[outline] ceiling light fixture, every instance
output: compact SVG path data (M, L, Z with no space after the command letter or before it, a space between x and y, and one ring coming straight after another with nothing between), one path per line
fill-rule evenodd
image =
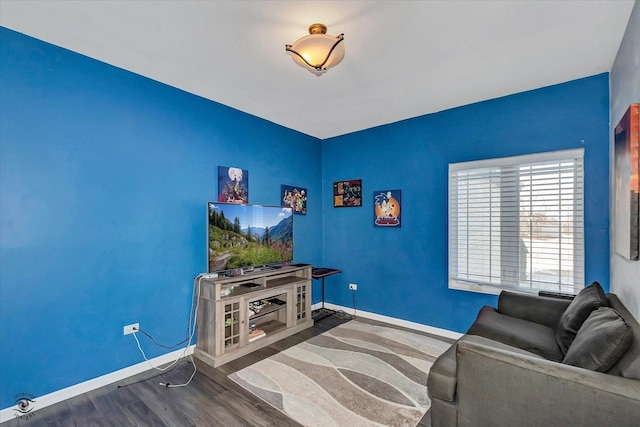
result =
M327 28L324 24L316 23L309 26L309 35L303 37L299 39L291 45L285 45L285 50L290 53L295 62L318 76L322 75L328 69L340 63L344 56L345 50L343 42L344 34L341 34L336 37L330 36L326 34Z

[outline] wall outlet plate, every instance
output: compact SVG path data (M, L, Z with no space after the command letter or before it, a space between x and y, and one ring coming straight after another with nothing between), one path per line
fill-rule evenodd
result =
M358 285L353 283L350 283L349 285L349 289L353 291L356 291Z
M139 323L135 323L133 324L127 325L123 327L123 335L126 335L131 334L137 331L139 331Z

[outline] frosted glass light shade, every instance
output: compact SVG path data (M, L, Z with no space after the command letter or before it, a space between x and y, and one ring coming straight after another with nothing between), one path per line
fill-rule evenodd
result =
M336 37L325 35L326 27L321 24L314 24L308 29L311 34L299 39L291 45L286 45L286 51L290 53L295 62L316 75L321 75L328 69L340 63L344 56L345 52L344 44L342 42L344 38L342 33Z

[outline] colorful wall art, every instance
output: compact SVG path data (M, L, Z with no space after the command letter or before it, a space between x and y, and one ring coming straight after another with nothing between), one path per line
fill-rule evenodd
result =
M282 185L281 188L282 206L292 207L294 214L299 214L306 215L307 211L307 190L308 189L294 186Z
M218 202L236 204L249 204L249 172L240 168L219 166L218 171Z
M380 191L375 191L373 196L374 198L374 210L373 214L375 227L401 227L401 190L382 190Z
M334 207L358 207L362 206L362 182L361 178L356 180L348 180L338 181L333 183L333 191Z

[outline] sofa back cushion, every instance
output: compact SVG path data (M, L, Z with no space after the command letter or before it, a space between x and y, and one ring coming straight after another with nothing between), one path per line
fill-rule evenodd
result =
M503 290L500 294L498 301L498 307L497 311L502 314L530 321L547 326L555 332L557 326L560 318L571 302L574 297L568 299L515 292Z
M631 328L615 309L607 307L602 307L592 312L579 330L562 363L600 372L607 372L627 351L632 341L633 335Z
M600 284L595 280L592 284L582 289L576 296L561 316L558 324L556 328L556 341L563 355L566 355L567 352L582 325L593 311L600 307L607 306L608 304L605 294Z

